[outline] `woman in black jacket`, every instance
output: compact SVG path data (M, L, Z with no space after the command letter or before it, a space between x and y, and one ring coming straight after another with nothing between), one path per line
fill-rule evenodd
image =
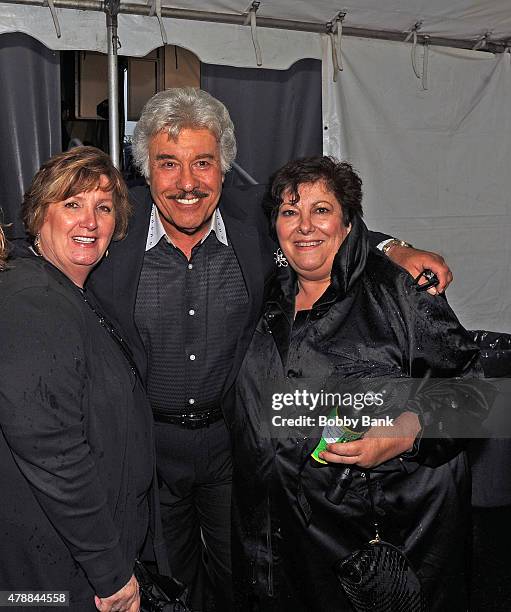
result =
M365 391L395 391L403 381L422 377L445 378L468 374L478 352L442 296L434 297L420 290L409 275L367 244L367 230L361 219L361 181L349 165L325 157L293 161L278 172L273 182L270 217L281 247L275 259L285 266L270 291L265 310L239 374L235 409L226 415L233 443L235 544L233 565L239 609L337 612L352 609L335 576L333 565L375 537L373 521L377 517L382 537L406 552L422 583L428 610L466 611L466 540L469 526L470 488L465 456L454 439L418 441L425 428L416 414L425 408L407 392L410 401L395 400L388 412L393 427L366 425L362 439L321 446L311 458L323 430L315 421L284 421L299 416L318 416L318 410L300 412L305 391L340 391L344 383L358 382ZM342 500L334 504L326 498L346 464L352 466L352 481ZM363 416L351 407L338 409L338 415ZM369 467L375 508L372 512L367 481ZM295 394L293 407L283 401L285 391ZM434 418L430 428L442 429ZM357 431L347 431L346 435L357 438Z
M151 412L128 349L111 325L105 320L84 287L87 276L104 255L112 238L122 238L126 230L130 207L122 178L106 154L91 147L80 147L54 157L38 171L25 198L23 212L26 227L34 242L23 256L13 257L0 275L0 373L0 488L3 497L0 506L0 590L5 591L35 590L49 592L38 599L19 599L31 607L62 602L63 592L70 594L67 603L73 612L98 610L137 612L141 606L133 567L148 535L150 495L154 468Z

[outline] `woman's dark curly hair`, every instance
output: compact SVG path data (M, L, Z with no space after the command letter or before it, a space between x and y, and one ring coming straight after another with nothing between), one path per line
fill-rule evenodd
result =
M328 156L315 156L295 160L288 163L275 173L271 180L271 186L263 205L270 222L272 232L275 237L275 227L279 209L284 200L284 196L290 195L295 203L299 201L298 188L304 184L310 184L323 181L330 192L334 194L336 198L341 205L343 213L343 221L346 226L350 224L355 214L362 216L362 181L349 162L342 162Z

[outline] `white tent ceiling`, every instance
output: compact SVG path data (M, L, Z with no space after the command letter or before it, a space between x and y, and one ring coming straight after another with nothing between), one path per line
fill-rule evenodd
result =
M502 51L511 39L511 2L506 0L357 0L349 2L334 0L261 0L257 10L257 34L262 52L263 67L284 69L303 57L321 58L320 34L326 32L326 24L342 12L346 13L344 24L344 34L401 40L417 22L421 22L418 32L419 36L430 36L432 44L449 44L471 48L484 36L489 50ZM204 62L251 67L257 66L249 24L242 25L252 4L249 0L161 0L164 29L169 43L181 45L195 52ZM18 31L27 33L54 49L79 49L106 52L107 48L103 2L92 0L53 0L62 36L58 39L50 11L45 0L0 0L0 33ZM148 17L153 0L135 0L131 2L120 2L119 29L120 55L142 56L162 44L162 35L156 14ZM85 10L65 8L77 6Z

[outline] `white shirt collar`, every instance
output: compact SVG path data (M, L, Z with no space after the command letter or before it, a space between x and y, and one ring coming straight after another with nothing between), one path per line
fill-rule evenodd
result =
M153 203L146 244L145 252L148 251L158 244L163 236L171 245L172 242L166 233L160 218L157 207ZM220 212L218 208L216 208L211 218L209 229L201 241L202 243L207 238L212 231L214 231L219 242L228 247L228 243L225 225Z

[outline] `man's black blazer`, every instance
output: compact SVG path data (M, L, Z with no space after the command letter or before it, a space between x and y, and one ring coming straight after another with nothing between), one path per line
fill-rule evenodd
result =
M248 290L249 300L241 332L238 338L232 369L226 383L226 389L232 385L253 333L263 305L265 285L273 275L275 268L273 253L275 246L269 236L267 220L262 210L261 203L265 189L264 185L223 189L219 206L226 228L228 239L236 255ZM135 360L144 378L146 369L146 358L142 343L134 322L134 313L137 290L144 256L152 205L152 200L149 188L145 186L130 189L130 199L134 210L125 239L111 244L108 255L92 273L87 283L87 290L91 290L103 306L105 313L120 329L134 354ZM176 325L180 325L182 321L176 321Z
M265 290L275 271L274 253L276 245L269 235L267 220L261 205L266 189L265 185L224 188L218 205L226 227L228 238L239 262L249 295L249 301L240 335L238 339L232 369L227 379L224 392L232 386L262 310ZM153 200L148 186L139 186L130 190L130 199L134 209L126 237L122 240L111 244L108 255L91 274L87 283L87 289L92 291L103 306L106 315L118 325L133 352L141 374L145 379L146 365L146 355L134 321L135 302L144 255ZM372 247L389 236L382 234L370 232L369 236Z

